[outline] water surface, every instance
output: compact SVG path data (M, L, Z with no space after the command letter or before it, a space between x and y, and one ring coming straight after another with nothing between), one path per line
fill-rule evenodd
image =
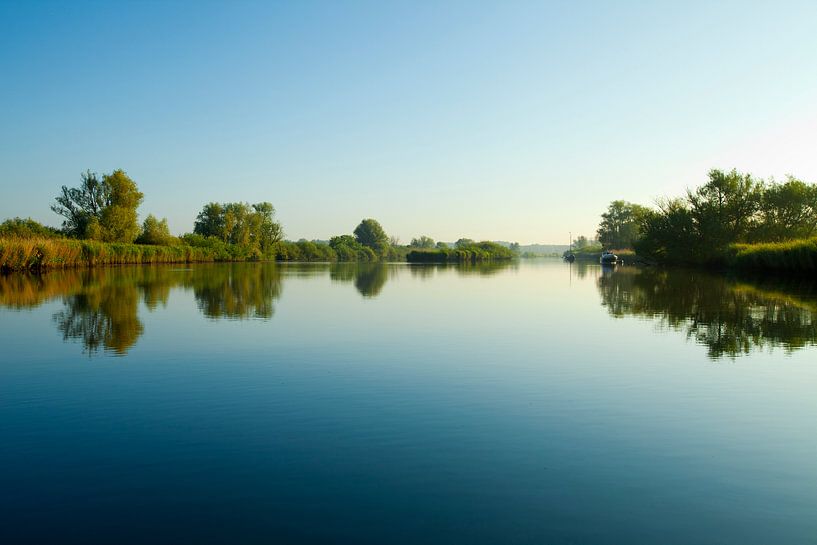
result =
M758 543L817 543L817 286L811 281L760 282L689 271L601 267L544 260L501 266L460 267L392 265L242 264L110 268L0 277L0 540L4 543Z

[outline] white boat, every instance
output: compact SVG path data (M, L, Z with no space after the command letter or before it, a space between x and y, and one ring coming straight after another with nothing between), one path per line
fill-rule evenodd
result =
M622 262L619 257L615 254L607 250L605 250L602 254L600 258L600 263L603 265L613 265L618 264Z

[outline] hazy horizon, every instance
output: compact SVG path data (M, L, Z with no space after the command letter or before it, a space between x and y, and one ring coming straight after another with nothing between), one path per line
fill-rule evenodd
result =
M324 239L351 231L362 218L373 217L404 243L421 234L449 242L464 237L535 244L566 244L568 233L593 237L602 210L615 198L645 204L704 182L709 168L738 169L764 178L791 175L817 182L813 137L817 129L816 4L807 2L746 6L740 2L597 5L521 3L476 6L463 1L432 5L414 3L202 4L11 3L0 3L0 63L4 129L0 135L0 218L27 216L53 226L61 221L49 208L61 185L77 186L82 171L126 170L146 195L139 214L167 217L173 233L190 232L200 206L209 201L272 201L288 238Z

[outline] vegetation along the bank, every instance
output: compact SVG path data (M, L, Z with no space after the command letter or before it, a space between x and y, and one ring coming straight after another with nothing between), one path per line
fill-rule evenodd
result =
M612 202L603 216L597 234L601 244L610 249L634 248L638 255L659 263L699 265L785 271L814 271L817 267L817 187L790 176L783 182L767 181L735 171L711 170L707 183L682 197L661 199L653 209L619 200Z
M149 213L142 223L138 223L138 209L144 197L133 180L121 169L108 174L83 173L78 187L63 186L50 209L63 218L61 229L47 227L31 219L13 218L0 224L0 270L34 270L116 264L175 263L210 261L278 260L283 261L420 261L441 262L495 260L511 259L519 254L518 244L503 245L461 239L451 248L426 236L413 239L410 245L400 245L397 239L388 235L378 221L370 218L362 220L351 234L341 234L324 241L302 239L296 242L285 240L282 225L275 220L275 208L268 202L251 204L242 202L206 203L196 218L191 232L177 237L171 234L166 220Z

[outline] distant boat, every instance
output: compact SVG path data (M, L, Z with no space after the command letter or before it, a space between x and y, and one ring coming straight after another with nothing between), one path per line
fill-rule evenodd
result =
M605 250L602 254L600 258L600 263L603 265L614 265L618 264L622 262L620 258L615 254L607 250Z

